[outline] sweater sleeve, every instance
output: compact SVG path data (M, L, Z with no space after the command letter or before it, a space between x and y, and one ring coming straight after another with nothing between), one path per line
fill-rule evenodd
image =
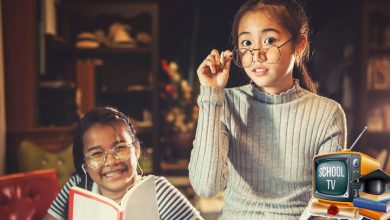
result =
M229 174L227 162L228 154L229 136L226 128L221 121L222 114L224 106L224 90L201 86L200 90L200 94L198 98L199 110L199 115L197 129L190 160L189 167L189 178L194 189L200 196L207 197L211 197L215 195L226 188L227 179Z
M345 114L340 105L337 104L332 112L325 125L323 136L318 149L317 154L322 154L330 152L338 151L346 146L347 137L346 118Z

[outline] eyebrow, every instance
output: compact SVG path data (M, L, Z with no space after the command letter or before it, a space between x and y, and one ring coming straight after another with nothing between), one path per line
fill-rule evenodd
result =
M99 145L95 145L97 146L94 146L88 149L86 152L87 153L93 150L98 149L103 149L103 146Z
M95 149L103 149L105 148L101 145L97 145L95 146L94 146L88 149L87 152L89 152ZM113 145L110 147L113 147L120 143L125 143L128 141L124 140L118 140L120 141L115 141Z
M260 31L263 33L265 33L274 32L280 34L280 31L276 30L278 29L271 28L267 28ZM238 34L238 39L241 35L250 34L250 32L249 32L246 31L242 32Z

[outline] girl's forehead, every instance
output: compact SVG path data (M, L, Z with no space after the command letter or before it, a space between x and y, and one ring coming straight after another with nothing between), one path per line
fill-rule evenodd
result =
M84 141L100 141L103 139L114 139L120 141L120 140L124 140L132 142L136 140L135 139L134 135L130 132L128 127L120 124L104 125L100 124L96 124L89 128L84 135Z
M240 20L240 22L238 28L240 31L240 28L252 28L256 27L261 28L266 28L271 27L275 29L282 29L282 27L277 20L268 13L263 10L251 10L253 11L249 11L242 16Z
M281 26L277 19L273 17L270 13L265 10L259 9L255 10L254 10L246 12L241 18L238 27L238 35L242 32L247 32L251 33L256 32L268 32L273 31L282 34L286 34L287 30Z

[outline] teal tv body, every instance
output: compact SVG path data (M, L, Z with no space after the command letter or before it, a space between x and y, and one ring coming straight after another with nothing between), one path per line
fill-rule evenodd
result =
M354 181L361 176L361 156L358 154L350 154L342 153L340 154L331 154L318 156L313 159L313 196L319 199L338 202L352 202L354 197L357 195L360 187L358 182Z

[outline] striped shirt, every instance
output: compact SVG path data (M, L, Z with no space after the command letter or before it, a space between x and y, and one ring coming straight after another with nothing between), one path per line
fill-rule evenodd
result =
M160 217L161 220L184 220L203 219L199 213L183 195L164 177L159 177L155 176L156 195L157 199L157 205ZM48 211L49 214L57 219L61 220L65 218L67 210L67 204L69 195L69 191L71 187L81 184L81 177L75 173L68 181L61 190L51 205ZM93 189L90 191L94 191Z
M295 80L294 87L278 95L272 95L261 91L251 84L236 88L222 89L201 86L198 102L200 110L197 130L189 166L189 175L192 186L198 195L205 197L211 197L224 190L224 205L220 219L298 219L311 198L312 159L316 154L334 151L338 149L338 143L342 148L346 143L346 124L345 115L340 105L332 100L314 94L300 87L299 82Z

